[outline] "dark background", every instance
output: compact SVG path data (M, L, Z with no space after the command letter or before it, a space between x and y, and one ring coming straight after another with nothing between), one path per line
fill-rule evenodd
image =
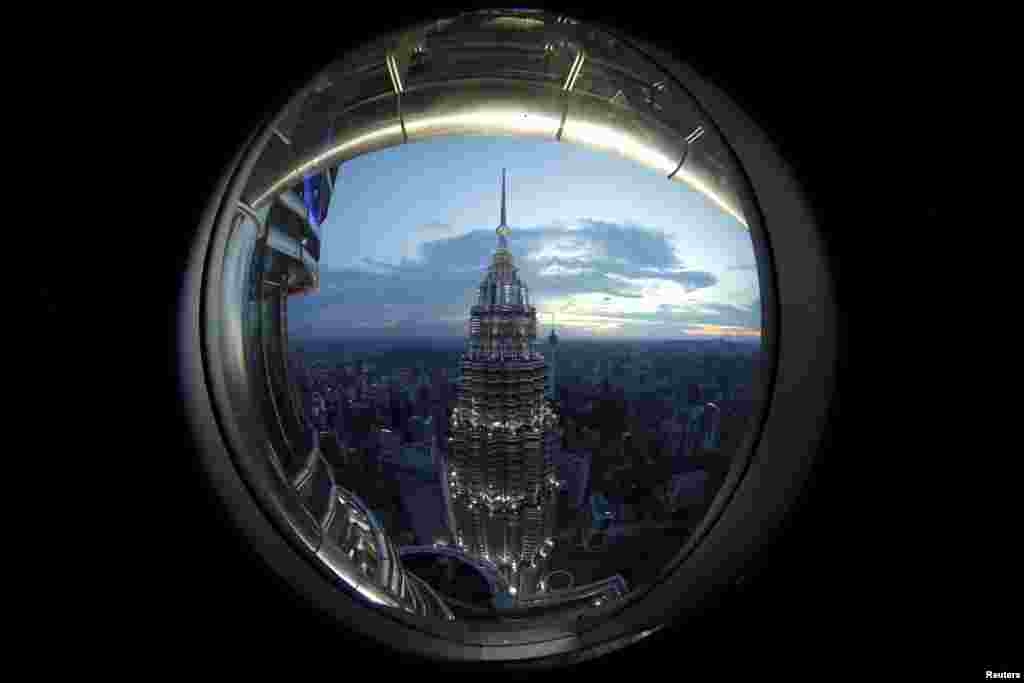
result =
M890 427L877 407L851 417L849 406L877 405L875 387L854 389L848 374L851 302L873 304L881 288L900 285L874 277L897 231L936 232L947 216L949 193L935 173L944 158L950 55L934 17L818 10L791 16L752 16L737 6L704 18L686 8L651 5L641 12L633 2L615 11L559 6L568 15L602 22L668 49L728 93L774 140L805 188L825 233L842 321L842 358L829 433L810 481L786 526L737 587L721 596L700 619L579 667L571 676L787 676L816 679L856 669L875 676L945 672L963 666L968 681L983 678L985 669L1012 671L1009 617L1002 617L1004 571L995 567L984 586L971 579L968 600L985 619L968 625L953 614L951 596L965 592L962 584L927 588L942 551L920 543L927 530L904 522L910 503L895 474L914 453L882 437ZM240 676L283 666L297 677L336 664L335 676L378 675L406 661L353 640L301 602L237 538L193 462L175 387L173 306L188 248L210 191L247 137L318 69L344 50L374 34L469 7L411 11L383 4L341 8L309 4L257 10L255 5L215 17L207 10L145 19L145 31L134 33L112 77L132 80L139 145L157 137L169 154L160 163L130 171L144 184L168 196L163 209L144 216L148 276L145 302L159 294L165 304L153 328L137 326L118 354L126 365L151 357L155 348L166 347L166 365L147 376L143 452L131 454L138 460L161 463L150 480L167 502L143 524L158 543L136 541L134 557L118 571L118 590L131 608L104 637L141 657L151 671L222 673ZM67 354L67 320L86 325L87 315L74 306L76 282L54 277L40 291L39 319L54 354ZM418 667L409 673L431 678L444 667ZM926 523L944 524L948 508L925 516Z

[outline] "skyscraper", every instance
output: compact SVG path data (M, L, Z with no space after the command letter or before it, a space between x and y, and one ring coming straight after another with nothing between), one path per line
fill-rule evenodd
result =
M377 428L377 434L379 453L379 463L392 465L400 461L401 443L401 436L395 431L388 428Z
M533 593L552 550L559 483L555 475L554 455L557 445L556 417L544 395L547 365L544 356L534 349L537 332L536 309L530 302L528 286L519 279L507 241L511 231L506 222L505 174L503 169L498 244L489 269L480 286L477 304L471 308L469 340L461 362L461 381L450 421L450 446L446 481L454 539L462 551L492 563L508 582L509 592L523 597Z
M705 405L702 417L702 430L703 440L702 447L709 450L720 448L720 440L721 410L717 404L709 402Z
M548 371L548 378L546 392L546 398L551 401L556 401L558 397L557 392L557 379L556 375L557 369L557 349L559 338L553 326L548 337L550 360Z

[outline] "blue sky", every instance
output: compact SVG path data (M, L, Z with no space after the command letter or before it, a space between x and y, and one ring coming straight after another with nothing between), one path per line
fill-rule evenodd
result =
M760 301L752 246L747 229L694 190L625 159L553 141L484 137L449 137L399 146L350 160L342 166L323 233L321 292L291 303L289 317L293 335L330 336L348 332L441 335L463 335L473 295L494 250L499 213L501 168L508 167L510 247L545 326L554 317L563 337L678 338L690 336L757 335L760 328Z

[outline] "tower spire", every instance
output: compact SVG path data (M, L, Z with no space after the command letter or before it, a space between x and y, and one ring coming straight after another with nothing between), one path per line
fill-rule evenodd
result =
M508 249L507 236L510 234L511 230L507 224L506 199L506 169L502 168L501 191L501 200L500 223L496 231L498 235L498 245L499 249Z
M500 225L502 226L506 226L507 217L506 210L506 169L502 168L501 202Z

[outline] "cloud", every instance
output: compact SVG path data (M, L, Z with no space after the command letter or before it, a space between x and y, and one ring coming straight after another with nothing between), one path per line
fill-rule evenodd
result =
M455 227L450 223L438 221L433 221L422 225L416 232L416 236L427 241L449 237L455 234Z
M761 328L760 303L759 299L749 306L743 306L731 304L706 302L695 304L660 304L652 317L670 322L725 326L743 328ZM650 314L638 314L646 320Z
M692 336L738 337L752 338L761 336L761 332L760 328L747 328L735 326L728 326L712 324L693 324L687 326L686 334Z
M645 288L660 281L679 283L687 292L714 286L719 280L713 273L688 268L677 257L674 247L664 232L633 225L623 225L583 218L573 229L562 225L515 231L512 236L512 248L523 275L530 278L535 292L542 295L563 296L596 292L624 298L643 298Z
M409 235L403 245L403 258L409 260L421 260L421 254L422 244L455 236L457 232L455 226L450 223L439 221L432 221L421 225Z
M430 224L440 237L419 244L416 259L404 258L396 265L364 257L358 267L322 271L320 294L290 303L289 319L297 329L330 329L426 327L458 328L456 334L463 334L463 326L450 321L466 319L481 279L492 258L497 239L493 230L478 230L456 235L442 234L452 226L436 223ZM666 233L638 226L583 218L572 227L562 224L514 230L508 241L521 277L530 288L533 303L582 295L602 296L605 307L616 298L638 300L668 283L680 284L686 292L712 287L719 282L714 273L690 268L680 261ZM601 322L606 327L629 323L682 322L728 324L742 316L732 310L705 309L703 313L676 311L646 319L626 316Z
M538 275L542 277L556 277L575 276L592 274L595 269L579 265L581 266L565 266L557 262L553 262L538 271Z
M584 219L580 221L580 229L572 232L575 236L602 245L605 256L610 262L619 262L632 265L637 268L669 268L681 265L677 261L674 250L667 236L664 232L633 225L621 225L598 220Z
M718 283L718 278L711 273L700 271L686 271L672 274L668 279L680 283L685 287L687 291L693 291L704 288L712 287Z
M392 272L398 270L398 266L366 257L363 257L362 263L373 268Z

